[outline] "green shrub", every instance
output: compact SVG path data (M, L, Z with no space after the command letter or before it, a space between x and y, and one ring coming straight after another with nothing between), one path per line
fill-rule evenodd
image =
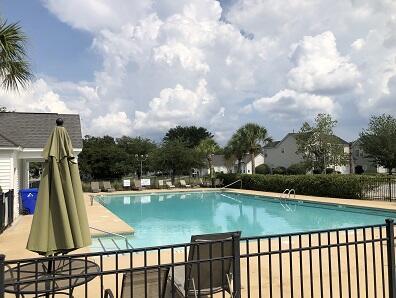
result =
M242 184L244 189L248 189L255 190L281 193L286 189L294 188L297 194L327 197L346 198L356 199L361 198L364 192L375 187L373 177L367 176L330 174L306 175L265 175L257 174L253 175L245 174L240 175L234 174L219 174L219 175L226 185L238 179L242 179Z
M282 167L277 167L273 169L272 173L276 175L282 175L286 174L287 171L286 168L281 166Z
M256 174L270 174L271 172L271 171L270 167L266 164L262 164L260 165L255 168Z
M300 162L300 163L293 164L288 167L287 170L287 174L292 175L303 175L307 173L308 172L308 168L306 164L304 162Z

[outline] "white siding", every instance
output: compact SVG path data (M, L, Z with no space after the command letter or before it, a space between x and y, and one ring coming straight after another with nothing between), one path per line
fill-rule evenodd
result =
M3 191L5 192L12 188L12 169L11 171L12 163L12 158L10 153L0 153L0 187L1 185Z

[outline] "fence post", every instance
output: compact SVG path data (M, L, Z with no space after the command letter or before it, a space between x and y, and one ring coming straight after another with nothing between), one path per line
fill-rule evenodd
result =
M394 228L394 223L393 219L386 219L386 226L387 248L387 252L388 274L389 294L389 298L396 298L396 288L395 281L396 283L395 265L395 261Z
M233 294L232 298L240 298L241 296L241 284L240 263L240 235L237 233L235 233L232 238L233 244Z
M4 298L5 289L4 276L4 270L5 266L4 263L5 259L5 255L1 254L0 255L0 298Z

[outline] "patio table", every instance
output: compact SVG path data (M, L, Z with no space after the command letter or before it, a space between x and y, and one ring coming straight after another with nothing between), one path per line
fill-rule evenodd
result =
M71 295L75 287L85 284L94 279L100 273L100 267L95 262L83 259L76 259L67 258L50 261L45 260L41 261L39 260L10 268L5 273L5 292L14 293L17 297L31 294L38 295L35 297L45 296L50 297L52 293ZM49 266L50 262L52 263L51 270L49 270Z

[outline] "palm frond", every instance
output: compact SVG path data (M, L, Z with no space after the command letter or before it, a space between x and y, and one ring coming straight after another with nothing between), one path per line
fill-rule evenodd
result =
M19 90L20 87L25 88L33 76L30 69L30 64L28 61L26 48L27 38L23 32L19 23L13 23L9 24L5 21L0 21L0 77L1 85L7 90Z

